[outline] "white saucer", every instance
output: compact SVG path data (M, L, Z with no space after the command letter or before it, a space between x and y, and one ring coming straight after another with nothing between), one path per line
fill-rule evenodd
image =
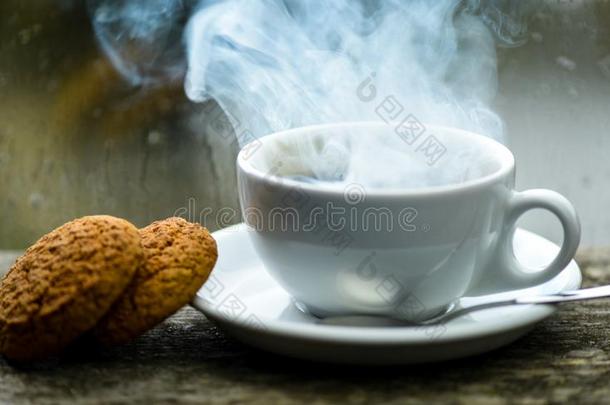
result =
M241 224L213 233L219 248L219 259L212 275L197 295L192 304L234 337L248 344L271 352L309 360L339 363L388 365L417 363L447 360L482 353L510 343L531 330L536 324L554 313L557 307L546 305L523 305L482 310L439 326L418 327L397 325L394 321L366 317L350 319L351 325L337 325L321 321L298 310L290 297L266 272L250 242L246 225ZM518 229L515 238L515 249L522 261L533 266L550 261L559 249L555 244L533 233ZM551 281L529 289L509 292L495 295L507 296L531 293L552 293L581 287L581 275L578 265L573 260L566 269Z

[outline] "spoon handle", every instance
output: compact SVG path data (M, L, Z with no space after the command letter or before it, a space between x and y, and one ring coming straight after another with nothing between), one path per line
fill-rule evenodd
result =
M570 291L566 291L559 293L550 295L530 296L520 297L514 300L516 304L549 304L573 301L581 301L601 298L610 297L610 285L604 286Z
M610 285L599 287L561 292L556 294L525 296L506 300L478 303L468 306L457 306L456 308L434 318L418 322L419 325L431 325L448 321L472 312L484 309L492 308L510 305L537 304L554 304L572 301L580 301L610 297Z

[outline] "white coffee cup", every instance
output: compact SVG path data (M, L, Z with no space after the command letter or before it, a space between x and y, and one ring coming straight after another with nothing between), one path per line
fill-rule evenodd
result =
M428 127L427 131L449 157L452 150L470 149L468 165L476 175L459 183L419 188L368 188L359 184L337 185L310 184L288 178L284 175L307 174L307 164L300 160L298 149L305 141L315 145L339 134L351 136L396 136L392 127L380 122L360 122L304 127L268 135L242 149L237 159L239 192L243 218L251 229L251 239L267 270L294 298L301 307L320 317L360 314L389 316L409 320L421 320L438 314L462 296L478 295L534 286L554 277L569 263L576 251L580 238L580 224L574 208L564 197L554 191L538 189L519 192L514 190L515 166L513 154L500 143L480 135L452 128ZM555 259L542 269L527 269L514 255L512 243L517 220L527 211L536 208L546 209L556 215L564 229L563 243ZM405 144L405 151L424 158L421 147ZM345 222L333 219L331 212L345 213Z

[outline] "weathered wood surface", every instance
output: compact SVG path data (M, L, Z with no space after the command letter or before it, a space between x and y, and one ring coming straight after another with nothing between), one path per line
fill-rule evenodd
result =
M365 368L330 366L291 360L250 349L227 337L195 309L186 308L133 343L119 348L93 351L89 348L74 348L61 359L26 367L15 367L0 359L0 403L52 403L67 402L90 403L279 403L433 403L442 402L472 404L537 403L610 403L610 301L597 301L584 304L565 305L557 315L537 326L533 332L509 346L481 356L450 362L422 366L383 368ZM586 286L610 283L610 250L582 251L578 259L584 271ZM4 267L13 259L4 254L0 262Z

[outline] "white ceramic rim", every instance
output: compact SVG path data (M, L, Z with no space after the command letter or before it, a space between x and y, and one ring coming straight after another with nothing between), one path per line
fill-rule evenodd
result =
M233 322L225 318L221 312L197 294L191 304L215 321L244 329L254 334L277 336L281 336L293 339L306 339L334 343L361 344L365 345L376 344L405 344L422 345L439 344L474 339L499 334L513 330L528 327L543 320L556 312L557 308L552 305L525 305L515 308L514 316L504 317L495 317L492 321L452 325L439 337L433 340L425 336L424 332L414 327L361 327L291 323L268 319L264 320L265 330L239 322ZM583 278L576 262L572 260L568 266L560 273L569 272L570 278L562 290L579 289ZM219 246L223 239L247 232L247 226L242 223L212 233ZM520 229L530 237L543 240L547 243L552 243L545 238L532 232Z
M482 144L492 149L500 162L500 167L492 173L478 178L459 183L438 186L409 188L375 188L367 189L367 197L403 196L404 197L461 192L495 183L506 177L514 170L515 162L513 154L507 147L488 137L472 132L456 128L430 125L425 126L432 131L439 131L452 132L460 136L472 139L472 141ZM342 186L334 187L330 185L324 188L276 175L270 175L255 167L246 156L250 143L242 148L237 157L238 170L263 182L278 187L292 188L297 187L310 192L344 192ZM344 128L348 126L356 126L361 128L372 127L378 128L388 126L385 122L377 121L355 121L299 127L274 133L265 136L256 141L267 142L280 137L301 132L328 131L334 128Z

